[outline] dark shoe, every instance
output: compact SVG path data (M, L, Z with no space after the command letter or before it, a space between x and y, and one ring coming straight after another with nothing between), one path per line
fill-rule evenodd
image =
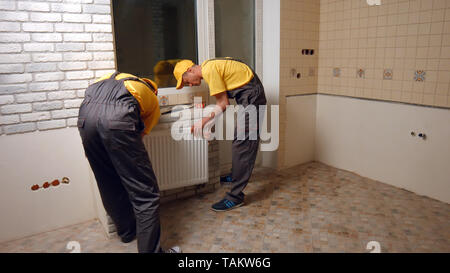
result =
M175 246L173 247L168 249L163 252L165 253L182 253L181 248L179 246Z
M122 237L120 238L123 243L127 243L132 242L135 238L136 240L136 234L133 234L133 235L125 237Z
M229 175L220 176L220 183L223 185L230 185L232 184L233 180L231 176L231 174L227 174Z
M234 202L225 198L222 200L212 205L212 210L219 212L226 211L242 206L244 203L243 201L239 202L240 203Z

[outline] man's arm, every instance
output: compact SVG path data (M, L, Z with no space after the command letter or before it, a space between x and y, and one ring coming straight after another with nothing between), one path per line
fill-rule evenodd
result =
M230 104L228 98L227 93L226 91L218 94L214 95L216 99L216 103L214 111L209 115L211 116L205 117L203 118L194 125L191 128L191 133L195 132L194 131L194 127L196 129L203 129L204 126L217 115L221 114L222 113L226 110L226 107ZM195 134L198 135L202 135L199 131L200 134Z
M212 117L213 119L215 115L222 113L226 110L226 107L230 104L228 98L227 92L222 92L220 93L215 95L216 101L216 106L218 106L220 110L221 111L214 111L214 113L212 113Z

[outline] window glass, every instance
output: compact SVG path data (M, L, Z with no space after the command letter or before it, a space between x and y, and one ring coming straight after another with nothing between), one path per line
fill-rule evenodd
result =
M253 68L255 64L255 0L214 0L214 7L215 35L215 52L217 57L233 57L241 60Z
M173 75L173 67L179 59L190 59L197 63L198 59L197 44L196 9L195 0L113 0L113 12L115 47L118 71L152 79L156 82L159 88L176 87L176 81Z

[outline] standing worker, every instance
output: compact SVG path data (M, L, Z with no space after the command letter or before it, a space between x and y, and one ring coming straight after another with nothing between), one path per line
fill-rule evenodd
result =
M251 68L241 61L230 58L220 58L216 59L208 60L199 65L195 65L191 60L184 60L177 63L173 72L177 82L176 88L180 89L184 86L199 86L203 78L208 85L210 90L210 96L216 97L216 109L212 115L204 118L194 125L191 131L195 130L195 128L202 128L217 115L225 111L230 99L235 99L238 104L246 107L253 104L258 110L258 106L266 104L266 100L263 86L257 75ZM257 109L257 124L250 124L249 119L245 117L245 139L238 138L237 128L235 127L234 139L232 145L232 165L231 176L232 188L222 200L212 205L213 211L227 211L238 207L244 204L244 195L243 191L247 184L251 176L254 166L257 154L259 142L259 112ZM258 138L255 140L250 139L250 130L255 130L256 127Z
M116 72L101 78L87 88L84 99L80 107L78 121L78 126L86 156L94 173L104 207L116 226L118 236L126 243L137 237L137 244L139 253L148 253L163 252L160 243L159 190L149 157L142 140L143 136L149 133L159 120L160 112L157 96L157 85L149 79L136 77L130 74ZM181 252L179 247L173 247L165 252Z

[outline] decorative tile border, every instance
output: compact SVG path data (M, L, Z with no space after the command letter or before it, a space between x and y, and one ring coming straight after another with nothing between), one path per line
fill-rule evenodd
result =
M426 78L426 71L422 70L415 70L414 73L414 81L419 82L424 82ZM393 80L393 69L384 69L383 72L383 80ZM356 70L356 78L361 79L365 79L366 73L365 75L366 70L363 68L359 68L357 69ZM340 77L341 75L341 68L333 68L332 73L333 71L333 77ZM312 76L311 77L315 76L315 68L311 67L309 69L309 76Z
M415 71L414 81L415 80L417 82L421 82L425 81L425 78L426 72L422 70L419 70Z
M356 73L356 77L362 79L366 78L365 77L365 70L361 68L359 69L357 69Z
M391 69L384 69L383 75L383 79L386 80L392 80L393 78L393 70Z
M339 68L333 68L333 76L336 77L340 77L341 73L341 69Z
M167 106L169 103L169 97L167 96L158 96L159 98L159 102L160 106Z

